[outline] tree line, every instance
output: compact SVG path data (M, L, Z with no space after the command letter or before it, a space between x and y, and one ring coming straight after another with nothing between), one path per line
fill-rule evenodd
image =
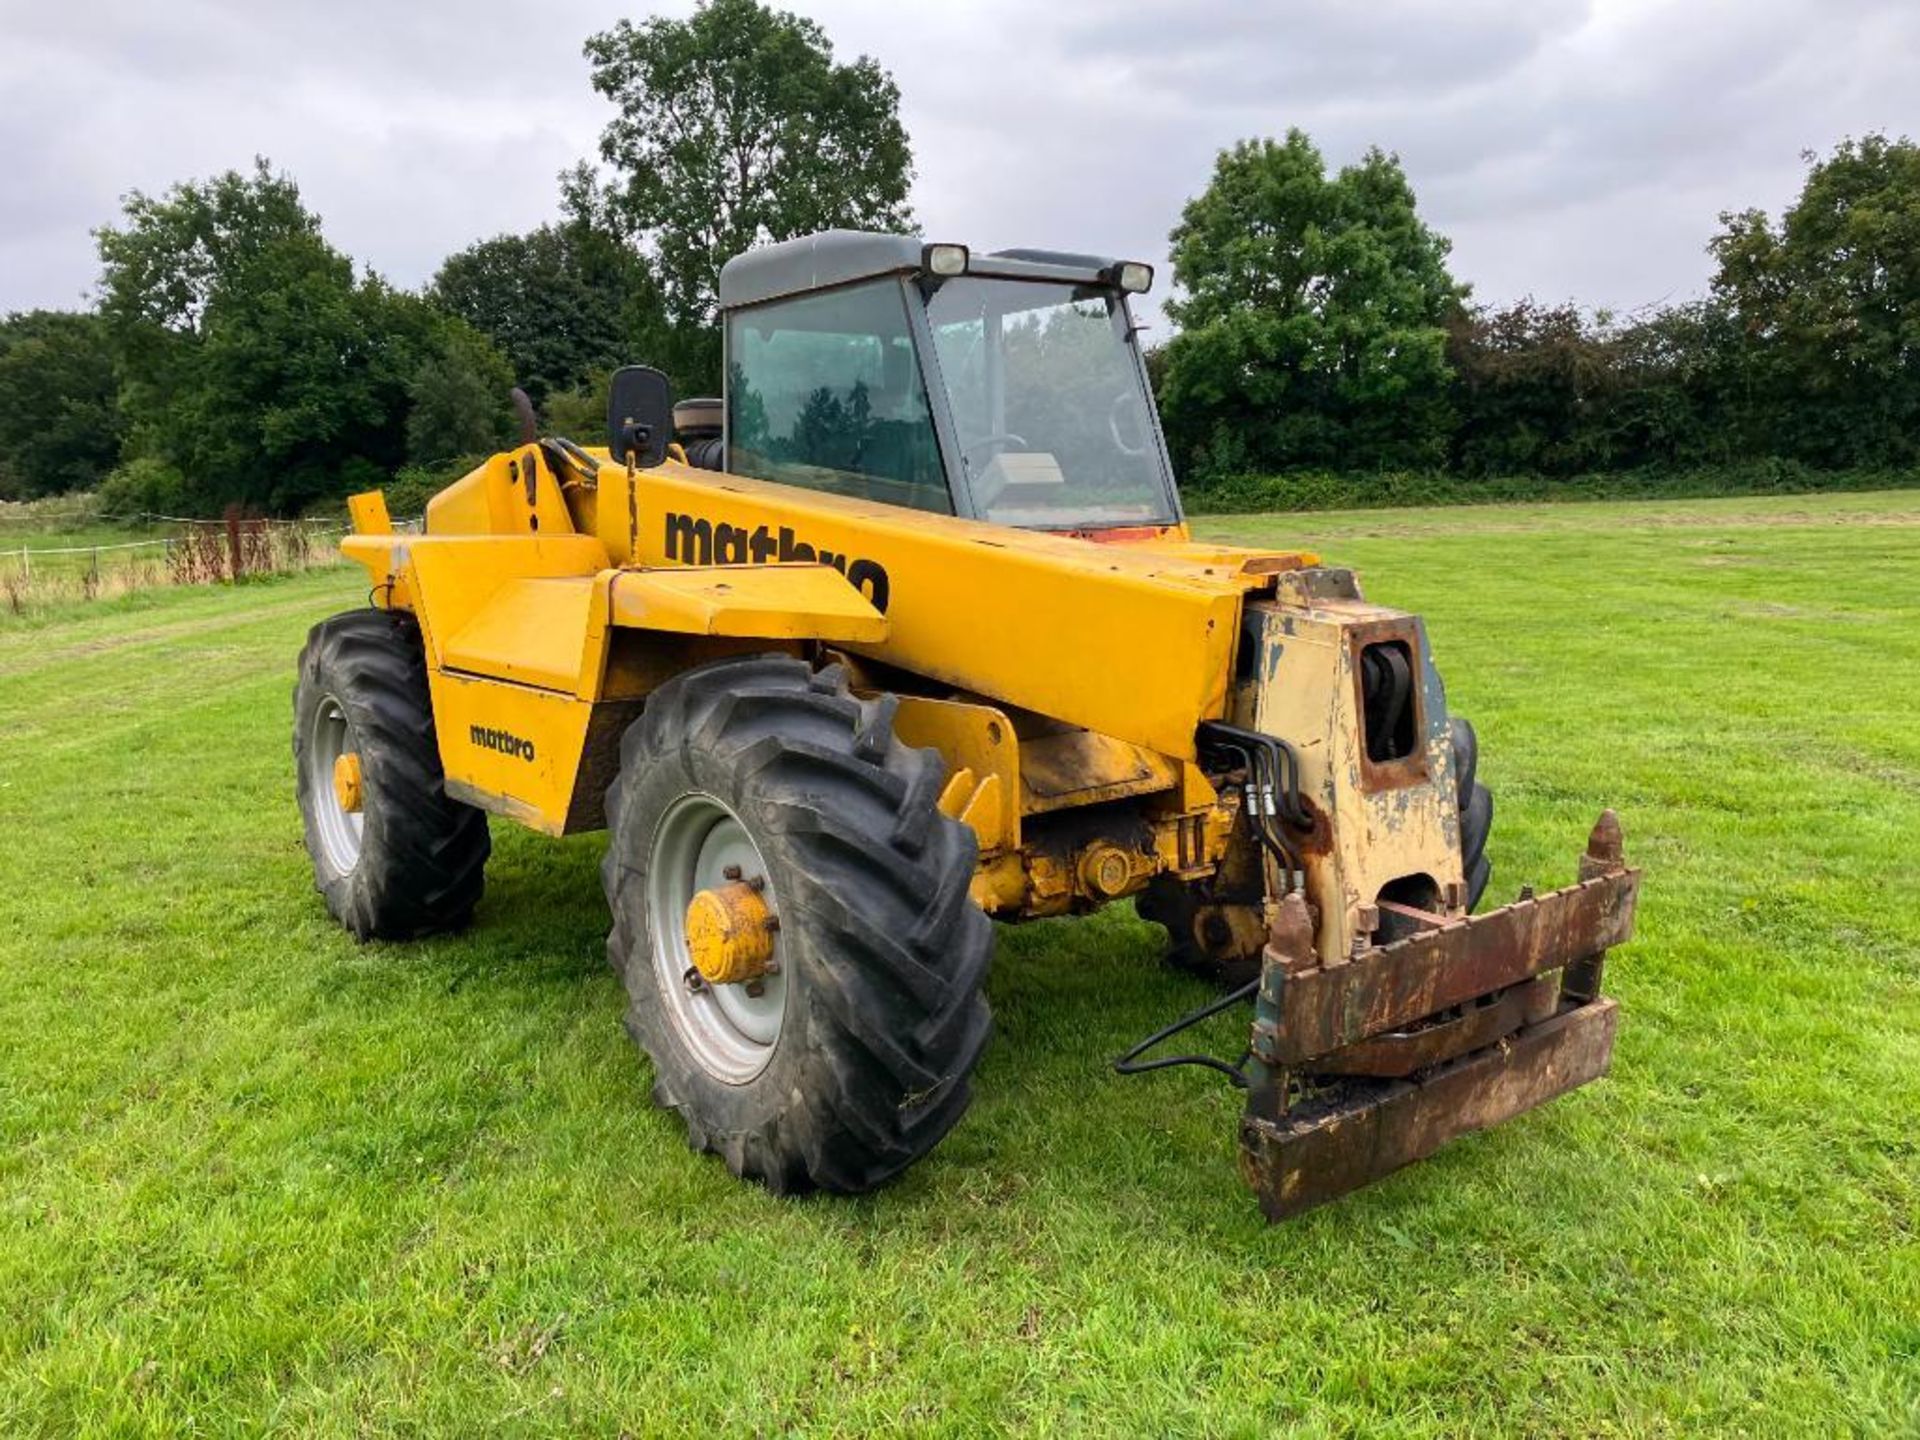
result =
M1423 221L1398 160L1377 150L1332 174L1308 137L1296 130L1280 141L1248 141L1220 155L1209 187L1187 206L1171 238L1179 297L1167 306L1180 331L1155 357L1164 422L1186 476L1204 482L1304 468L1351 471L1432 470L1467 476L1526 474L1556 476L1779 459L1818 469L1910 467L1920 460L1920 147L1877 135L1843 142L1827 157L1810 156L1803 190L1776 222L1757 209L1724 214L1708 248L1716 265L1707 296L1622 316L1532 299L1477 305L1448 270L1449 242Z
M553 429L595 435L606 372L634 359L665 367L680 393L718 392L717 271L728 257L754 245L832 226L909 231L912 156L893 79L867 56L841 64L818 24L752 0L708 0L688 18L622 22L585 42L594 87L614 106L596 157L561 175L555 219L525 234L495 236L448 257L418 294L392 286L333 247L292 179L268 164L125 199L119 219L96 232L101 278L90 310L17 313L0 322L0 500L99 487L108 510L214 514L232 504L290 514L402 476L416 502L462 461L511 439L508 387L523 386ZM1299 130L1229 148L1172 232L1175 335L1148 356L1181 479L1201 488L1301 470L1476 477L1678 469L1773 457L1817 469L1910 467L1920 454L1920 148L1873 134L1809 160L1804 189L1777 221L1756 210L1725 214L1709 245L1716 271L1705 297L1621 316L1560 302L1478 303L1449 270L1449 242L1424 220L1398 158L1377 149L1335 172Z

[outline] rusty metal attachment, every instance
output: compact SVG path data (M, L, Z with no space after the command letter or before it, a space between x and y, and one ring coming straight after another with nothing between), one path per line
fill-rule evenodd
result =
M1450 917L1412 910L1419 932L1328 965L1315 958L1305 905L1296 894L1281 902L1263 960L1246 1072L1248 1101L1241 1128L1241 1168L1270 1220L1287 1218L1351 1191L1437 1150L1451 1139L1504 1121L1606 1073L1618 1020L1616 1003L1598 994L1606 951L1631 937L1640 876L1624 859L1619 821L1607 810L1594 827L1575 884L1479 915Z

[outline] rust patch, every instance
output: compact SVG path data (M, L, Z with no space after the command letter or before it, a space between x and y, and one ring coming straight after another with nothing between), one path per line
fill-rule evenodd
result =
M1603 998L1523 1029L1504 1045L1489 1047L1430 1071L1417 1080L1354 1081L1276 1120L1249 1113L1241 1122L1241 1169L1269 1220L1285 1219L1351 1191L1432 1153L1463 1134L1492 1127L1603 1075L1609 1067L1617 1023L1617 1003Z
M1561 993L1558 974L1547 974L1528 980L1482 1002L1459 1008L1457 1013L1404 1030L1387 1031L1328 1055L1315 1058L1311 1065L1316 1074L1401 1078L1505 1038L1526 1023L1537 1023L1551 1014Z
M1306 827L1288 824L1286 828L1289 841L1297 854L1303 857L1330 855L1333 848L1333 833L1331 823L1326 810L1312 798L1303 794L1300 804L1312 823Z
M1624 942L1631 934L1640 871L1630 869L1585 880L1575 885L1376 948L1343 963L1285 977L1275 984L1279 1021L1261 1058L1275 1064L1311 1069L1310 1061L1382 1032L1406 1026L1447 1009Z

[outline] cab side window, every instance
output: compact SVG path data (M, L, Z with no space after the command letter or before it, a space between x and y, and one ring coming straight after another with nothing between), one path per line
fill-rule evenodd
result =
M954 512L899 282L888 278L737 310L728 315L728 471L801 487L942 513Z

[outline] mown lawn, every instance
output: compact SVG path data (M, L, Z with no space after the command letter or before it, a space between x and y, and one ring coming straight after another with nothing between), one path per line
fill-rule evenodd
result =
M1266 1228L1233 1170L1234 1096L1201 1072L1116 1079L1107 1058L1205 992L1156 966L1157 933L1126 913L1002 932L990 989L998 1024L971 1116L933 1158L877 1197L780 1201L737 1185L652 1108L605 963L595 837L555 844L499 826L488 894L471 934L412 947L356 947L326 920L301 851L288 754L290 667L307 625L365 592L344 570L240 589L142 595L0 627L0 1435L785 1433L1830 1435L1920 1433L1920 494L1905 495L1214 519L1208 534L1314 546L1363 568L1372 596L1426 613L1455 706L1476 717L1498 801L1495 892L1566 880L1596 810L1613 802L1648 876L1639 939L1608 970L1625 1018L1612 1078L1300 1222Z

